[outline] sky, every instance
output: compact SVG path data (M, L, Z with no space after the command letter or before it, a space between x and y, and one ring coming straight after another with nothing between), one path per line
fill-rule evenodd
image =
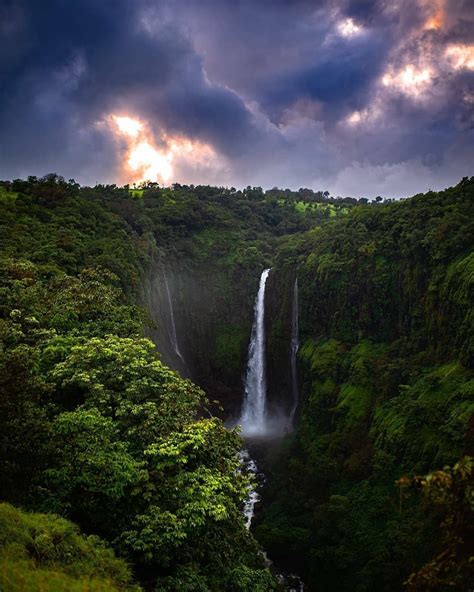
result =
M301 188L330 191L332 195L360 197L400 197L449 186L474 172L474 0L0 0L0 178L9 179L54 172L85 184L154 181L167 185L172 183Z

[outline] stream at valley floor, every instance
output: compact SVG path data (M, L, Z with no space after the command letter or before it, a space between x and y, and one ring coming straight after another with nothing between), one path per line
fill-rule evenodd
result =
M246 439L246 447L240 453L240 459L245 468L255 476L255 486L250 490L246 501L244 505L244 512L247 529L251 528L257 506L261 501L261 496L259 492L264 484L266 479L265 474L260 471L256 460L267 446L272 446L279 443L279 440L255 439L250 440ZM305 588L304 583L298 575L289 571L283 569L272 561L262 549L262 554L268 567L286 592L304 592Z

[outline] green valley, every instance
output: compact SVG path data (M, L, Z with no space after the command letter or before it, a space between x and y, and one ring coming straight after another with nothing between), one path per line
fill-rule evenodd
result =
M85 186L50 175L0 183L0 340L0 552L1 590L138 590L198 592L276 592L284 589L275 574L280 569L299 574L308 592L470 591L473 575L472 538L474 427L474 312L474 177L446 190L383 203L334 198L323 192L183 185ZM251 348L260 330L267 416L280 419L291 416L295 384L299 393L293 421L279 424L279 432L256 447L257 461L266 474L250 531L242 511L255 478L242 466L239 453L246 444L235 426L241 416ZM297 376L290 356L296 326L299 347L294 350ZM260 290L262 316L258 327L256 291ZM266 286L261 279L263 269L270 269ZM271 570L261 550L276 564Z

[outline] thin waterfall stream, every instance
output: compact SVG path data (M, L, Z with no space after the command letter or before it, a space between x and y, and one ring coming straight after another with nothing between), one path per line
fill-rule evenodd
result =
M173 305L169 286L166 274L163 268L162 271L167 298L170 321L168 333L170 338L171 344L175 353L185 365L185 361L179 347L176 328Z

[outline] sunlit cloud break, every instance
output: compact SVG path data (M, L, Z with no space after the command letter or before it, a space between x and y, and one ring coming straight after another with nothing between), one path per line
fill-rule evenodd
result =
M433 74L432 69L429 67L418 69L412 64L408 64L399 71L389 70L382 78L382 82L383 86L388 87L403 93L411 97L416 98L420 97L429 86L432 80Z
M447 47L445 54L446 57L454 69L457 70L463 69L470 70L474 70L474 45L451 45Z
M357 24L356 24L352 18L348 18L339 23L338 28L339 33L344 37L354 37L362 32L362 28Z
M120 138L126 140L127 148L121 171L124 182L133 183L138 183L146 181L165 183L176 180L177 171L175 165L178 161L193 166L207 166L215 156L214 150L208 145L179 136L171 136L162 132L157 143L147 124L139 119L124 115L111 114L108 120L114 133Z

